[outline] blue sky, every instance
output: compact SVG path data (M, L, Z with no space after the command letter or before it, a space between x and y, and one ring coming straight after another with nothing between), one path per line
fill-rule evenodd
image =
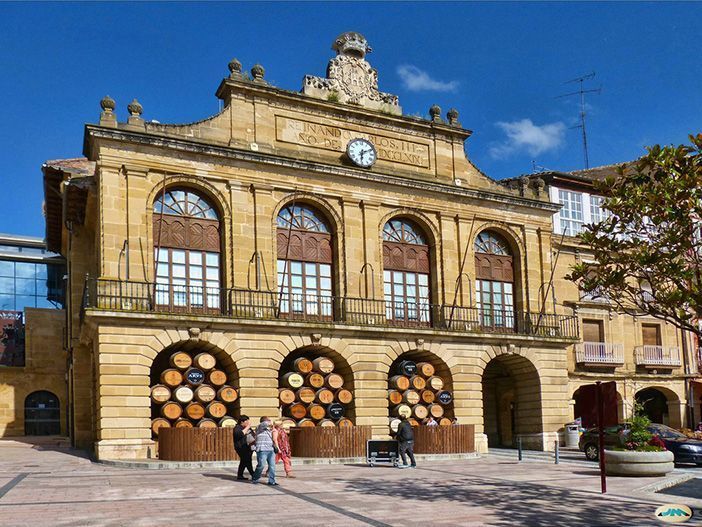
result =
M584 167L578 120L578 98L554 98L578 88L563 82L595 70L597 76L585 86L590 89L602 86L602 93L588 97L588 125L591 166L629 160L642 154L645 144L685 142L688 133L702 131L702 69L698 54L701 3L321 3L256 3L52 4L44 3L0 4L0 100L2 105L0 161L5 210L0 219L0 232L43 236L41 164L44 160L82 155L83 124L98 121L100 99L107 93L116 100L119 120L126 120L126 105L136 96L144 107L144 118L168 122L185 122L202 119L219 109L213 93L234 56L248 69L258 61L266 68L266 79L284 89L299 90L304 74L324 75L334 37L349 29L364 33L373 48L368 60L378 69L380 90L398 94L406 114L427 115L430 104L458 108L461 124L475 132L466 145L470 157L482 171L497 179L531 172L533 163L550 169L571 170Z

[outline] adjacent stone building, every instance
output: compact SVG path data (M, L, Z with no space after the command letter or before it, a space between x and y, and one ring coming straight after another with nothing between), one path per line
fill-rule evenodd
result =
M160 410L149 399L175 351L210 352L240 395L230 411L255 417L284 413L278 394L293 361L301 356L330 358L353 396L345 415L356 424L371 425L375 436L387 436L394 406L388 401L389 382L403 358L432 363L452 398L444 407L445 415L475 426L477 448L483 452L489 445L512 445L518 433L527 447L549 449L574 413L569 403L577 386L597 376L578 371L572 348L578 341L582 317L601 318L611 326L614 315L581 305L576 286L563 281L568 258L555 259L562 242L553 222L562 205L551 200L544 180L524 178L511 185L499 184L480 172L464 154L471 132L460 124L458 111L430 107L428 120L402 114L397 96L379 91L378 74L366 58L371 49L361 34L345 33L336 38L326 77L305 76L301 93L270 86L260 64L245 73L237 59L229 62L229 74L215 91L223 106L219 114L191 124L163 124L143 118L148 114L136 100L129 103L126 123L118 119L115 101L105 96L98 124L85 125L84 157L47 163L44 168L48 248L66 257L67 398L71 411L68 431L78 446L93 449L99 458L142 458L156 455L157 445L151 427ZM674 346L676 332L662 327L666 346ZM670 385L681 404L685 393ZM680 414L679 407L670 407L669 416Z

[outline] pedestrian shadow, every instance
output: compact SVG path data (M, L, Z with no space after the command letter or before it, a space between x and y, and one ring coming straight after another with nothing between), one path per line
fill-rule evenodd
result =
M202 473L201 475L208 478L212 478L221 479L226 481L239 482L247 482L245 481L237 480L237 476L235 474L217 473Z
M391 482L369 478L353 479L347 483L347 490L363 495L398 498L406 503L457 503L486 509L486 523L499 526L512 526L517 525L542 527L563 526L623 525L627 524L644 525L659 525L652 515L658 503L642 501L611 501L591 491L557 488L526 482L511 482L483 476L468 476L453 472L427 468L428 472L449 474L446 478L438 481L418 478L416 472L406 479Z

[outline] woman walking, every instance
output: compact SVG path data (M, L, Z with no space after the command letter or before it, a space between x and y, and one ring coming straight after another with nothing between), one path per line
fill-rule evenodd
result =
M279 450L276 456L276 463L282 461L287 478L295 478L292 472L291 451L289 437L283 426L283 420L276 420L274 424L274 429L277 433L277 442Z

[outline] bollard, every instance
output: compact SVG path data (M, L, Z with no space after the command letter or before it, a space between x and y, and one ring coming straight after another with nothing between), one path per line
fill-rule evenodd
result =
M521 436L518 436L517 440L518 448L518 460L521 461L522 461L522 440Z
M557 439L555 442L555 464L559 464L559 442Z

